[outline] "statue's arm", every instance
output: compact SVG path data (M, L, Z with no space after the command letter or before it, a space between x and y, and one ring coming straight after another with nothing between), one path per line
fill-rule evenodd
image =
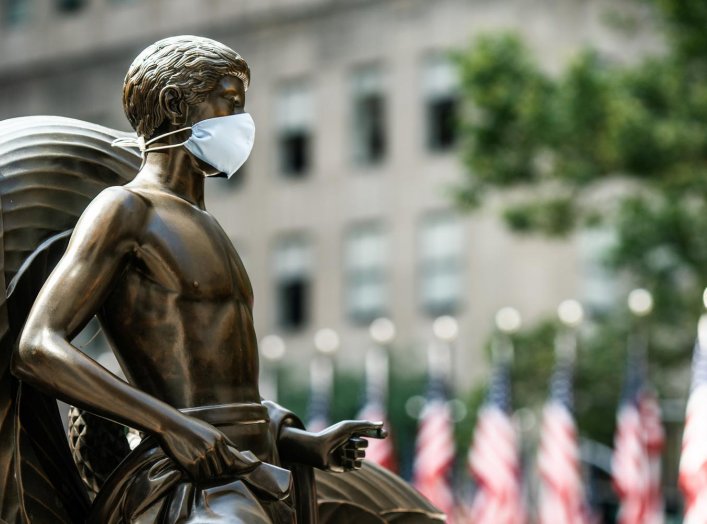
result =
M13 360L13 371L20 379L32 383L56 397L88 410L151 433L159 432L164 419L173 410L165 408L160 402L127 384L85 355L70 343L100 307L126 263L131 252L137 241L146 210L139 198L123 188L111 188L98 195L79 219L66 251L40 292L30 313Z
M40 292L32 308L13 358L13 373L18 377L71 404L154 435L159 439L164 449L194 478L213 478L236 466L236 457L228 451L226 438L210 425L184 415L171 406L128 384L85 355L70 343L101 306L128 263L139 242L149 211L148 205L138 196L120 186L104 190L88 207L78 222L66 251Z

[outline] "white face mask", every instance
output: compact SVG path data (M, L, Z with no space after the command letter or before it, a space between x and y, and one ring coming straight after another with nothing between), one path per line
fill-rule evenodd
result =
M201 121L195 124L190 128L183 128L160 135L146 142L143 137L118 138L111 144L116 147L138 147L142 153L184 146L193 155L224 174L229 178L238 171L248 158L254 144L255 124L250 114L246 113L212 118ZM190 138L183 142L178 144L150 147L149 145L166 136L189 130L193 131Z

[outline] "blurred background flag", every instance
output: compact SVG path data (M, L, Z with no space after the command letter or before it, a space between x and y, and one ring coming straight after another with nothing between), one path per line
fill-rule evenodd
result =
M538 503L538 524L554 524L558 522L569 524L586 524L590 522L589 513L582 480L578 435L573 413L573 375L577 346L576 333L573 328L581 322L582 316L581 306L575 301L565 301L559 308L560 318L568 328L559 333L555 342L556 361L550 387L550 397L544 407L538 456L538 469L541 482ZM569 317L568 313L576 313Z
M640 383L638 373L635 367L635 359L630 358L627 370L623 396L619 408L615 435L614 452L612 459L612 471L613 483L620 500L620 506L618 522L622 524L642 524L646 522L647 514L646 500L649 489L649 467L648 458L643 436L643 430L639 408Z
M453 419L445 392L445 386L440 379L432 379L427 401L421 413L419 422L414 465L414 486L436 506L447 514L451 514L454 507L454 501L452 485L452 471L454 456Z
M629 340L627 364L623 396L619 406L612 464L613 483L620 500L618 520L619 524L661 524L664 520L664 506L661 488L661 457L664 444L664 435L659 404L647 378L647 343L642 323L638 322L637 326ZM646 290L636 289L629 294L629 308L636 317L644 317L652 311L652 297Z
M456 335L456 321L450 317L441 317L435 321L435 332L437 339L428 347L429 371L429 381L427 399L419 418L418 431L416 443L416 453L413 468L413 485L436 506L448 515L452 514L455 506L452 479L455 452L454 433L454 422L448 399L448 381L451 370L451 341Z
M379 318L370 325L370 333L375 345L367 352L365 365L366 375L366 394L365 403L358 416L359 419L384 422L384 426L388 431L388 437L384 439L369 439L369 443L366 453L366 458L392 471L397 473L397 462L387 412L388 389L389 383L389 355L386 347L393 339L395 332L394 326L390 320L383 318Z
M538 462L538 466L541 482L538 511L540 524L551 524L559 522L570 524L583 524L589 522L585 503L579 458L577 431L571 409L571 367L569 363L558 363L552 382L550 399L544 408Z
M699 321L698 336L694 350L692 369L692 379L691 390L687 405L686 416L679 470L679 484L685 499L685 524L697 524L707 522L707 315L703 314Z
M477 491L471 508L470 521L476 524L521 524L526 521L524 504L522 498L519 452L516 431L510 416L511 407L509 366L513 350L511 342L507 335L498 335L494 356L494 367L487 399L479 412L472 445L468 457L470 471L477 484Z

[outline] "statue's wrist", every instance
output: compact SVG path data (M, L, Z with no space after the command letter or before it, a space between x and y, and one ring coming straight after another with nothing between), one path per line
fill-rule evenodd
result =
M155 414L154 421L154 428L148 428L148 432L152 433L159 438L165 435L165 434L178 432L180 428L184 426L184 422L185 416L177 410L173 410L166 411L159 411Z
M280 437L278 443L278 449L283 459L288 462L306 464L315 467L321 468L325 466L325 460L316 435L294 427L285 427L280 433Z

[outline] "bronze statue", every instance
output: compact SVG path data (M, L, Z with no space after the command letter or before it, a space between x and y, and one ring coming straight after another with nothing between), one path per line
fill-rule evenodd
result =
M248 65L236 52L213 40L190 36L163 39L144 50L131 65L124 83L124 110L138 137L66 119L39 117L0 123L0 194L2 198L3 266L8 298L0 313L2 363L7 363L8 351L19 337L11 368L19 384L0 368L0 472L7 480L0 494L0 517L10 522L318 522L389 522L426 522L443 518L397 478L372 466L361 469L367 437L386 437L380 423L347 420L318 433L307 432L297 417L274 403L262 401L258 389L258 352L252 317L253 296L249 279L232 243L204 206L204 178L232 175L252 147L252 121L245 113L245 96L251 79ZM68 459L66 442L57 442L54 398L143 432L149 436L109 475L92 504ZM71 341L95 315L99 320L129 382L123 381L72 346ZM26 222L10 230L15 210L25 214ZM117 137L116 146L136 146L143 155L109 146ZM315 483L312 467L331 472L358 471L341 475L319 472ZM13 233L22 249L10 250ZM41 204L29 204L32 192ZM39 169L32 159L46 162Z

